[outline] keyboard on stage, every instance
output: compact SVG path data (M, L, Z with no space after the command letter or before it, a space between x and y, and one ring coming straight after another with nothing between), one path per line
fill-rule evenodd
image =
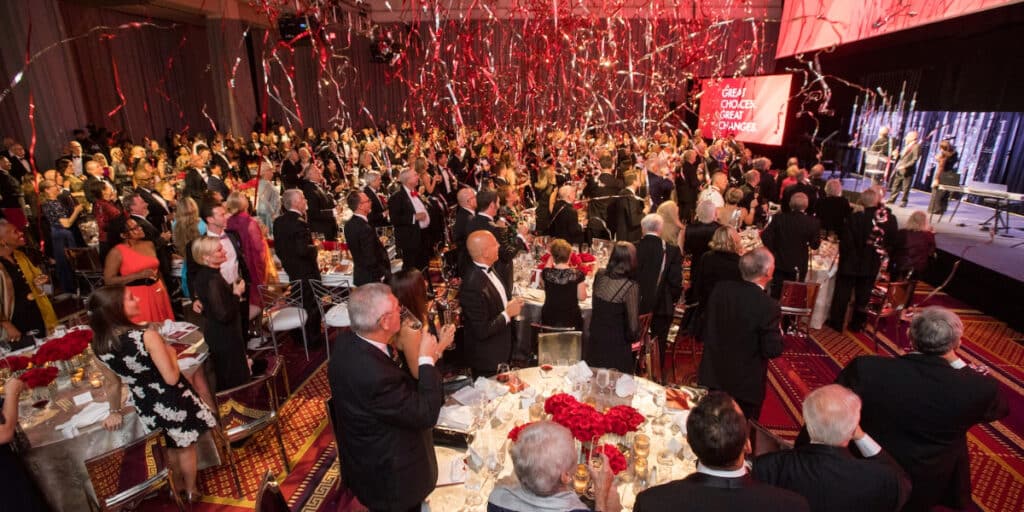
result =
M950 222L957 212L964 196L972 196L995 200L993 215L982 224L992 223L992 230L993 235L1002 228L1007 235L1009 230L1009 215L1007 208L1012 203L1024 201L1024 193L1009 192L1006 185L972 182L964 186L944 185L939 185L937 190L960 194L957 204L949 218ZM942 214L938 219L941 223Z

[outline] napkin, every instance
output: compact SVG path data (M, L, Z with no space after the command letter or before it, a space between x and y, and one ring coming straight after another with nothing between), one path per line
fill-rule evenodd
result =
M615 387L615 392L618 397L623 398L631 396L637 391L637 384L635 380L631 375L623 374L617 381Z
M451 395L455 400L464 405L473 405L481 402L484 398L484 394L474 386L466 386L458 390Z
M449 427L458 430L466 430L473 423L474 415L471 407L463 405L459 406L443 406L440 412L437 424L440 426Z
M78 429L95 423L104 420L109 414L109 404L105 402L101 403L97 402L93 402L74 415L70 420L62 424L56 426L56 429L62 432L65 438L72 438L80 434Z
M686 426L686 422L690 412L689 410L683 410L678 412L671 415L673 424L677 425L683 435L686 435L687 431Z
M570 367L569 371L567 373L567 377L573 382L585 382L590 380L595 375L585 361L581 360L576 364Z
M669 441L667 445L667 449L672 453L678 457L683 447L683 443L675 437L672 437Z
M482 394L483 397L487 400L492 400L500 396L503 396L509 392L508 386L480 377L478 377L474 383L473 387Z

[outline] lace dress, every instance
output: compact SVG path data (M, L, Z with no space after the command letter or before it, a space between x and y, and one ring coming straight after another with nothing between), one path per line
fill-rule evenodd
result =
M217 421L210 409L198 396L184 376L180 376L176 385L167 385L153 361L143 342L144 329L131 329L120 336L121 346L118 351L99 355L101 360L118 375L131 392L139 417L148 430L163 429L170 447L183 448L194 444L202 433L216 426Z
M585 359L591 367L615 368L625 373L634 373L634 364L630 345L637 337L639 329L638 321L639 287L636 281L626 278L612 278L607 276L604 270L600 270L595 277L593 288L593 312L590 327L590 339L585 351Z
M563 269L553 268L546 268L541 272L545 293L545 299L541 312L541 323L547 326L558 327L572 327L578 330L582 327L581 314L578 302L578 284L584 281L585 277L580 270L572 268Z

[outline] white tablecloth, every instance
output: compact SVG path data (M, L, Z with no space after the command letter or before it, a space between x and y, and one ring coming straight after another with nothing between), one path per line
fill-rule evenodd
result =
M353 287L353 269L351 260L342 260L341 265L348 268L346 271L333 271L322 274L321 280L324 285L331 288L338 287ZM291 280L283 268L278 271L279 283L287 283ZM391 261L392 267L392 272L397 272L401 269L403 264L401 259L395 259Z
M820 286L809 325L810 329L821 329L828 317L834 291L838 266L838 246L833 242L823 240L819 249L811 253L811 260L806 282L818 282Z

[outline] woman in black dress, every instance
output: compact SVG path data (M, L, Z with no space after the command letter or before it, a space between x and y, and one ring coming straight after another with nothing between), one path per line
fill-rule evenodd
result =
M29 474L18 454L14 452L12 446L18 423L18 405L19 395L24 387L24 383L16 378L9 378L4 385L6 395L0 399L0 481L5 489L2 495L3 504L0 509L30 512L39 512L51 510L43 499L36 484Z
M245 292L246 283L240 279L232 284L227 283L219 269L226 259L226 254L218 238L210 237L201 237L192 243L192 255L200 267L191 282L194 287L193 294L203 305L203 335L210 349L215 371L217 389L224 390L246 383L251 376L250 369L246 356L246 347L240 319L239 299Z
M696 313L696 328L694 332L695 336L700 339L704 321L703 309L707 304L714 287L720 281L743 281L739 268L740 252L742 247L740 237L736 229L730 226L722 226L716 230L708 246L710 250L702 255L698 272L692 279L691 286L694 291L693 297L698 301Z
M130 318L139 315L139 301L128 288L120 285L107 285L94 291L89 300L90 326L95 334L91 344L96 355L105 365L104 369L108 399L113 413L103 422L107 429L119 429L122 423L121 396L122 382L131 390L137 415L148 430L163 429L168 446L169 463L178 490L186 495L189 501L197 501L196 475L197 471L196 443L200 435L217 425L217 420L208 405L202 401L179 369L175 350L165 342L157 330L132 323Z
M591 367L614 368L626 373L632 373L635 369L630 345L638 338L639 332L639 286L635 278L637 263L635 246L628 242L617 242L613 250L606 268L598 271L594 279L593 310L590 328L590 339L585 350L585 359Z
M438 340L438 354L429 354L436 361L440 361L442 352L450 346L454 339L456 325L439 325L431 323L430 312L433 306L427 299L427 283L420 270L413 268L403 270L394 274L390 283L391 288L401 307L409 313L403 312L402 324L399 331L392 339L391 346L402 354L399 362L414 378L418 379L420 341L424 333L435 335Z
M587 293L584 274L581 270L569 267L568 263L572 252L572 247L568 242L562 239L556 239L550 243L549 249L553 266L543 269L541 275L545 292L545 299L541 312L541 323L546 326L553 327L571 327L580 331L582 327L582 318L578 302L586 299Z

